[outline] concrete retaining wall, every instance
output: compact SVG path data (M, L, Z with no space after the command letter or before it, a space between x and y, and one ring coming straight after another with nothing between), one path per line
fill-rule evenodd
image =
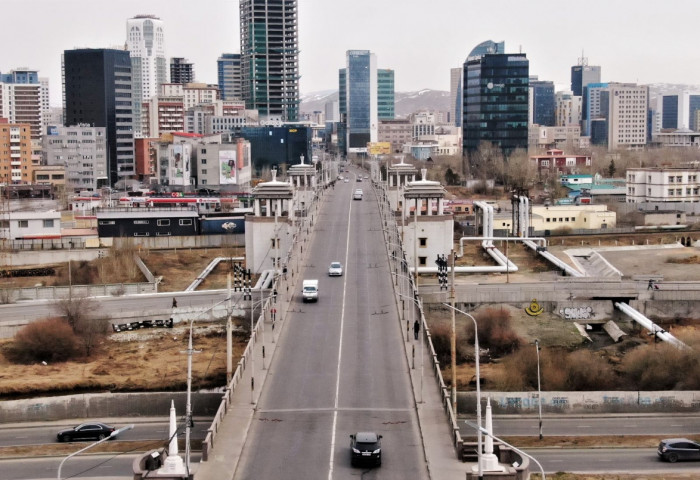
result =
M114 247L119 248L126 246L137 246L148 249L164 249L187 248L216 248L224 246L245 246L245 234L231 234L229 235L210 235L188 236L154 237L116 237L108 239L100 239L105 244L111 243Z
M171 400L174 400L178 412L185 412L186 392L156 392L154 393L125 393L83 394L16 400L5 400L0 403L0 423L29 422L87 418L96 419L107 417L160 416L167 418ZM192 392L193 416L214 416L222 399L222 393L201 393Z
M157 288L155 283L117 283L113 284L93 285L83 285L44 287L12 288L6 289L0 289L0 298L6 303L13 303L20 300L55 300L69 298L70 294L75 297L116 296L140 294L157 293Z
M700 391L601 391L579 392L562 392L548 391L542 393L542 403L543 411L562 413L592 412L601 413L630 412L645 412L656 411L675 412L687 410L697 410L700 405ZM495 413L532 413L537 411L538 405L537 392L482 392L482 403L489 397ZM458 412L474 412L476 407L476 392L458 392Z

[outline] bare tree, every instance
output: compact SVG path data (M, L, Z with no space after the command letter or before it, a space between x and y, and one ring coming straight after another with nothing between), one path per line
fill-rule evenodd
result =
M58 312L66 321L77 337L84 350L85 355L89 356L93 352L95 347L107 334L109 327L109 317L98 315L98 304L94 300L84 297L71 297L59 301L56 305Z
M534 183L536 178L537 172L536 166L531 162L526 150L522 149L515 149L508 158L505 164L504 183L515 189L523 189L531 187Z

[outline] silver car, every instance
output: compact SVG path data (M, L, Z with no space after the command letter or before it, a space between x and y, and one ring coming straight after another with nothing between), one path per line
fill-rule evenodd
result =
M339 262L332 262L329 267L328 274L330 276L342 276L343 274L343 267L341 263Z

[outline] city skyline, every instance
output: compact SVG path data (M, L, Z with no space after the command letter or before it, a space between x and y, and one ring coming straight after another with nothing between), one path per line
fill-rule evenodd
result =
M700 3L689 0L670 0L662 10L652 10L650 2L607 2L592 0L583 7L552 0L538 0L529 4L506 0L496 8L446 0L434 0L429 11L417 0L404 0L398 10L394 2L361 0L349 1L299 0L300 91L302 95L317 91L337 89L337 70L343 66L346 50L368 49L375 53L381 65L395 70L396 91L413 91L427 88L449 91L450 68L460 67L473 47L485 40L505 41L507 53L527 53L531 74L554 82L558 89L569 87L571 66L577 64L582 51L592 65L601 65L603 82L700 84L700 64L688 60L688 51L693 43L693 21L700 13ZM86 0L5 0L2 5L6 19L5 37L16 41L0 56L0 73L24 67L38 70L41 77L50 78L51 106L61 106L61 52L75 48L122 48L126 41L126 20L137 15L148 14L157 16L164 21L166 57L184 57L194 63L197 82L217 83L216 60L223 53L240 53L238 0L206 0L197 9L182 0L125 0L107 5Z

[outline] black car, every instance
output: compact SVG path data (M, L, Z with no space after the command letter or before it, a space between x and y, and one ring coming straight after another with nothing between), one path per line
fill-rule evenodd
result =
M111 435L117 428L101 423L97 422L95 423L84 423L73 428L63 430L57 433L57 440L60 442L80 440L101 440Z
M350 435L351 461L351 465L355 466L361 463L372 463L377 466L381 466L381 440L382 436L372 432L359 432Z
M683 438L673 438L671 439L665 439L661 441L658 447L657 453L661 459L673 463L677 462L679 460L700 460L700 444L691 440Z

